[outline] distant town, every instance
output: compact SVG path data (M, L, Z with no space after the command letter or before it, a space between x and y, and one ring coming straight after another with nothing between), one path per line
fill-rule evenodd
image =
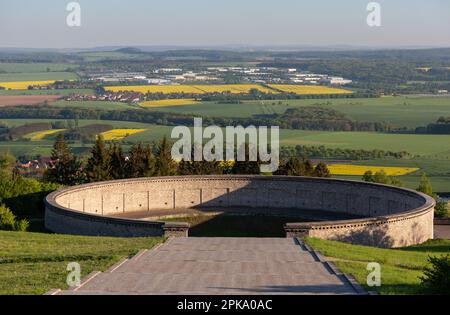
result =
M188 82L216 82L225 80L230 75L239 77L241 82L264 84L326 84L339 86L351 84L352 80L337 76L333 76L326 74L319 74L300 71L295 68L255 67L207 67L206 69L198 71L187 70L180 68L160 68L153 70L151 74L134 72L117 72L109 70L99 72L85 73L89 80L110 84L123 83L162 85L175 85Z

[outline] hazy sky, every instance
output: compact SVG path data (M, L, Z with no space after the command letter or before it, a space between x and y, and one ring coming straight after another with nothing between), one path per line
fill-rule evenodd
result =
M148 0L79 0L81 7L81 27L69 28L66 23L66 6L71 0L0 0L0 47L67 48L80 48L100 46L163 45L199 45L203 46L230 45L312 45L397 46L450 46L450 0L378 0L382 9L382 26L373 28L367 26L366 21L368 0Z

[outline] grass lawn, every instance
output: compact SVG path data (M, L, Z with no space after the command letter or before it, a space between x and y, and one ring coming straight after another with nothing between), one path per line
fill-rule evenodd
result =
M93 271L103 271L123 257L131 257L141 249L151 248L158 243L163 241L163 238L126 238L90 237L24 232L12 232L0 231L0 295L11 294L42 294L53 288L66 288L67 264L71 262L78 262L81 266L81 272L83 277Z
M437 256L450 254L450 240L431 240L423 244L399 249L384 249L355 245L332 241L328 241L312 238L306 238L304 241L318 251L329 260L334 262L338 266L342 272L353 275L359 283L365 285L368 272L366 269L368 262L378 262L381 266L381 287L365 288L372 291L376 291L381 294L420 294L420 277L426 264L429 256Z

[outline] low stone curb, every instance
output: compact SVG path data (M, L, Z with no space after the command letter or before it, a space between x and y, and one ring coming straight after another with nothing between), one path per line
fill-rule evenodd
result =
M118 261L118 262L114 264L105 271L105 273L111 273L118 269L121 266L129 260L128 258L122 258L122 259Z
M316 261L323 263L324 265L330 272L349 284L354 290L358 295L376 295L376 292L368 292L363 286L359 284L353 276L342 273L334 263L328 261L317 251L313 249L299 238L295 238L296 243L300 245L304 249L308 251Z
M450 225L450 218L435 218L434 221L434 225Z
M42 295L47 295L51 296L59 294L61 291L61 289L52 289L47 292Z
M87 283L98 275L102 273L102 272L97 271L93 271L84 278L82 280L79 286L67 288L69 289L66 290L71 291L76 291ZM42 295L57 295L63 290L55 288L53 289L51 289Z
M93 271L84 278L79 286L75 287L72 287L67 290L73 291L77 291L78 290L94 278L98 275L102 273L103 272L97 271Z

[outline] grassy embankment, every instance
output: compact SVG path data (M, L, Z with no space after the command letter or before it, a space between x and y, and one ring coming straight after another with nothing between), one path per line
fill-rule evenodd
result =
M450 240L432 240L420 245L396 249L385 249L354 245L339 242L322 240L311 238L306 238L305 241L329 260L334 262L342 272L353 275L359 283L363 284L368 290L375 291L381 294L421 294L419 277L423 275L423 270L426 265L429 256L437 256L450 254ZM381 286L369 288L366 284L366 280L369 273L366 269L368 262L376 262L380 264L381 268Z
M103 271L123 257L128 257L132 256L142 249L147 249L164 240L160 238L127 238L93 237L62 235L25 232L12 232L0 231L0 295L9 294L42 294L53 288L66 288L67 264L71 262L78 262L81 267L81 272L83 277L94 271Z

